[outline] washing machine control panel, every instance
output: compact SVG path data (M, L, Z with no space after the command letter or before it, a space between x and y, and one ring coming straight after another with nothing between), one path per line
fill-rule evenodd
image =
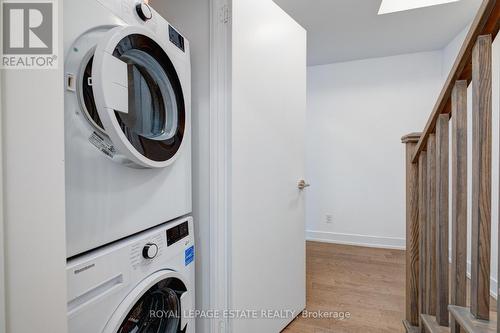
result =
M167 230L167 246L170 246L176 243L189 235L189 227L188 222L185 222L178 225Z
M135 269L142 267L146 267L155 262L155 260L163 255L163 251L166 247L166 243L165 236L161 232L146 239L138 241L131 245L130 260L132 267Z
M159 249L157 244L153 243L147 243L143 248L142 252L142 256L146 259L152 259L156 257L158 253Z

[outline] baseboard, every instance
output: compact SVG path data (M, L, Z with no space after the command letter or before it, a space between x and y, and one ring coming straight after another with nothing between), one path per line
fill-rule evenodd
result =
M490 277L490 295L495 299L497 299L497 292L498 284L497 280L492 277ZM470 280L471 278L471 263L468 259L467 261L467 272L466 274L468 279ZM450 259L450 264L451 262L451 257Z
M375 236L352 234L306 230L306 239L311 241L358 246L379 248L394 249L405 250L406 246L406 240L402 238L383 237Z
M495 299L497 299L498 282L495 278L491 277L490 278L490 295ZM468 259L467 261L467 272L466 274L468 279L470 280L471 276L471 263ZM451 265L451 255L450 254L449 260L449 261ZM450 248L449 253L451 254L451 250Z

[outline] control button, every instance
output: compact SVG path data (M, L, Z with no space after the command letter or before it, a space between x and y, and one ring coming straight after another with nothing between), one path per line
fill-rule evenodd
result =
M152 18L152 11L150 7L147 3L141 1L141 2L136 5L136 11L139 17L144 21L146 21Z
M149 243L145 245L143 249L142 254L145 259L153 259L158 253L158 247L156 244L152 243Z

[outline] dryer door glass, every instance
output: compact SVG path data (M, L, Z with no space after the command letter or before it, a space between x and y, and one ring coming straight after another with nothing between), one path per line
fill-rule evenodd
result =
M184 101L181 86L176 72L169 58L160 46L146 36L136 34L127 36L120 41L115 50L113 55L127 64L128 70L128 88L129 92L127 113L114 111L123 132L135 149L148 158L155 161L165 161L173 157L179 148L183 137L185 117L184 110Z
M161 281L153 286L135 303L130 311L125 318L118 330L117 333L176 333L180 331L181 314L180 295L187 290L184 285L179 279L169 278Z
M118 29L119 39L114 35L105 46L105 50L97 49L95 58L99 58L99 66L92 66L92 77L98 80L93 86L96 95L98 87L103 98L96 98L97 109L106 133L111 139L117 148L137 162L145 166L156 163L155 167L164 166L179 152L184 135L186 120L185 100L180 79L172 62L162 46L155 41L152 36L135 32L126 34L123 29Z

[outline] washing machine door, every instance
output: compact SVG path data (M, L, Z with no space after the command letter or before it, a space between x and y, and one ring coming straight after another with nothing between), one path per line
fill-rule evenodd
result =
M163 270L152 275L141 282L126 298L119 306L112 317L107 324L103 333L173 333L186 332L190 314L193 304L188 287L182 276L176 272L168 270Z
M155 39L154 34L141 26L119 26L109 30L99 42L95 50L92 68L92 88L95 100L95 105L106 134L111 140L116 151L137 165L148 168L161 168L173 163L181 148L184 135L186 116L182 85L176 70L162 42Z

